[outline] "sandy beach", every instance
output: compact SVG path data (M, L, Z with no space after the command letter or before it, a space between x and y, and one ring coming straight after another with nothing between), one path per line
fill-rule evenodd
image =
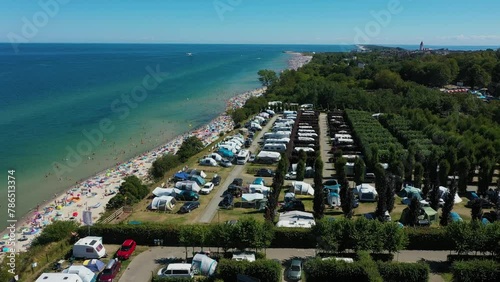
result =
M144 181L147 181L149 170L156 158L168 153L175 154L185 139L191 136L197 136L206 147L219 138L219 133L233 130L235 125L231 117L223 113L205 125L189 132L178 136L167 143L109 169L103 171L88 179L69 188L63 193L54 195L53 199L46 201L44 205L37 206L22 218L17 220L16 227L17 241L21 238L26 240L16 242L16 252L24 252L30 246L33 239L48 225L55 221L62 220L74 220L83 225L82 213L87 210L91 211L93 222L97 221L104 212L107 202L117 193L118 189L124 178L130 175L135 175ZM259 88L236 96L226 101L226 111L242 107L249 98L265 94L266 88ZM311 61L312 57L294 53L289 61L289 69L296 69ZM3 243L9 239L9 232L5 229L1 234ZM9 250L5 247L0 254Z

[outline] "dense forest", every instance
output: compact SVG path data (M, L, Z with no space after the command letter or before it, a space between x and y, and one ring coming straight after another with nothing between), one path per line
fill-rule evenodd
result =
M472 52L451 52L444 54L383 49L379 51L363 53L332 53L316 54L311 62L297 71L287 70L270 83L266 95L262 100L304 104L312 103L320 110L346 109L385 114L379 121L397 140L402 145L404 154L399 150L392 149L394 155L387 158L397 163L403 163L407 171L415 167L423 167L428 181L439 180L436 171L438 166L445 167L449 175L458 174L460 178L458 185L461 192L465 191L467 183L474 182L478 187L480 192L486 192L493 179L495 168L500 160L500 80L500 50L491 50ZM455 85L459 82L473 89L487 91L492 95L487 99L480 99L475 95L468 93L444 93L439 89L449 84ZM376 155L390 154L390 152L379 150ZM408 171L406 179L412 181L412 172ZM253 106L260 103L252 101Z

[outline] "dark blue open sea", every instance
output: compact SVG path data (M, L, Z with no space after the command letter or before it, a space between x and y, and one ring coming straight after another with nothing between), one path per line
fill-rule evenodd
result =
M173 137L206 123L225 110L225 100L240 93L260 87L256 71L264 68L278 70L286 68L289 57L283 50L323 52L351 50L354 46L246 45L193 45L171 44L152 45L130 44L24 44L19 46L19 53L15 54L10 44L0 44L0 178L6 179L8 169L15 169L17 189L17 214L18 218L38 204L51 199L55 193L61 192L78 181L166 142ZM99 129L101 120L111 121L105 127L101 142L92 147L92 157L82 159L80 164L70 171L58 176L52 165L55 161L63 163L71 150L87 150L78 147L82 140L89 140L85 133L92 133ZM7 185L0 185L0 231L6 226ZM100 135L92 135L98 140Z

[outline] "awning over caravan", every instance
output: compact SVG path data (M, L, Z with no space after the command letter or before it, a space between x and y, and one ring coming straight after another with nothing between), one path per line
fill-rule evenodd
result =
M153 210L167 210L172 211L175 206L175 202L176 204L174 197L168 196L160 196L162 197L157 197L153 199L152 203L150 208Z
M243 202L254 203L257 201L262 200L264 199L264 195L259 193L255 193L251 194L242 194L242 200Z
M446 200L445 198L449 192L449 189L445 187L441 186L439 187L440 193L440 197L441 199ZM458 203L462 202L462 199L459 197L458 193L455 193L454 202L455 204Z
M193 191L199 193L199 192L201 189L196 181L181 181L180 182L176 182L175 187L179 189L184 190Z
M193 258L192 262L192 266L195 271L196 272L201 275L206 276L212 276L215 272L218 262L213 259L212 259L206 255L202 254L196 254Z
M314 191L313 187L309 184L304 182L296 181L292 182L292 184L294 188L294 193L297 194L301 195L308 194L313 196L314 195Z
M152 194L157 197L166 196L173 196L181 192L181 190L176 188L166 188L158 187L153 190Z
M195 181L199 186L203 186L206 182L201 176L197 175L191 175L189 179L192 181ZM198 192L197 190L196 192Z
M78 275L82 280L84 282L93 282L97 280L95 280L97 275L89 269L82 265L73 265L68 268L64 270L63 269L63 273L74 274Z

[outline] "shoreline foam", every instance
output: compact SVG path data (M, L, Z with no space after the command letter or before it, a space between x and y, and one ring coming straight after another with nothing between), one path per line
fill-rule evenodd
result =
M263 87L242 93L231 98L226 101L226 110L208 123L186 133L177 136L166 143L130 159L111 168L102 171L70 187L64 192L57 194L50 200L44 200L43 207L39 205L17 220L16 227L16 240L25 235L27 240L22 242L16 241L16 252L25 252L29 247L33 239L42 231L44 226L58 220L76 220L82 224L82 212L86 210L92 211L92 218L94 222L103 214L107 203L114 195L108 195L112 191L117 192L125 176L136 175L143 181L147 179L149 169L158 156L168 153L175 154L185 138L196 136L201 139L206 147L219 138L219 133L234 130L234 121L226 114L228 110L242 107L249 98L262 95L267 89ZM299 53L291 53L292 57L288 61L288 69L297 69L310 62L312 56L304 56ZM8 241L4 237L8 235L7 230L3 230L0 241ZM24 233L37 232L30 235Z

